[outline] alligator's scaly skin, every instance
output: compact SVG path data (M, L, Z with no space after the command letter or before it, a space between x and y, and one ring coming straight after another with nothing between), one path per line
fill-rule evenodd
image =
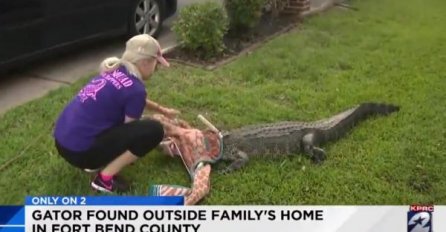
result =
M356 124L362 120L374 115L386 115L399 110L398 106L386 104L374 103L363 103L329 118L312 122L306 122L294 121L264 124L260 125L247 126L224 133L223 141L224 145L222 160L228 160L232 163L220 172L225 173L231 172L244 166L249 161L249 156L258 155L281 155L296 154L302 152L308 155L314 162L319 163L325 159L326 155L321 145L330 141L335 141L345 134Z

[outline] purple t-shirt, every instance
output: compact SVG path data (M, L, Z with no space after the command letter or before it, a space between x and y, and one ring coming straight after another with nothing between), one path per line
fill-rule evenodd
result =
M59 117L55 125L54 136L57 141L68 150L75 151L85 151L91 146L94 141L96 136L107 129L123 124L126 116L139 119L142 115L146 104L146 99L147 95L144 84L136 77L128 72L123 65L115 71L107 73L103 73L95 77L85 86L78 93L65 108Z

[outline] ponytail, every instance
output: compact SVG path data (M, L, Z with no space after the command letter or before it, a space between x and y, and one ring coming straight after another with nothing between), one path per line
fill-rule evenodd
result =
M129 72L133 75L137 77L138 79L142 79L141 75L137 67L132 63L128 61L114 57L110 57L105 59L101 62L99 69L100 73L107 72L112 72L122 66L125 66L128 71Z

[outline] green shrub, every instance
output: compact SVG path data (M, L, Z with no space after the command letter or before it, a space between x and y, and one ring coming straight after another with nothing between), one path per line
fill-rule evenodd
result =
M242 30L249 29L255 26L259 21L262 15L262 8L265 6L266 0L224 0L224 4L229 18L230 25L230 29L238 32Z
M223 39L228 29L229 24L228 17L224 8L218 2L206 2L202 3L197 3L187 6L180 10L178 20L173 24L172 29L183 48L195 53L197 55L202 58L207 58L214 57L220 54L225 48L223 41Z

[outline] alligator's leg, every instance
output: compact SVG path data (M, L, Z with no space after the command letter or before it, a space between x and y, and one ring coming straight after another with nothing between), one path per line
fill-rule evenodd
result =
M226 159L231 161L231 164L218 172L220 174L227 174L231 172L235 171L241 168L246 165L249 159L247 154L244 152L238 149L234 149L231 153L233 153L231 155L226 158Z
M303 149L306 154L310 156L310 157L313 161L314 162L318 164L322 163L325 159L326 155L325 151L321 148L316 145L318 145L318 141L317 134L315 133L308 133L302 138Z

